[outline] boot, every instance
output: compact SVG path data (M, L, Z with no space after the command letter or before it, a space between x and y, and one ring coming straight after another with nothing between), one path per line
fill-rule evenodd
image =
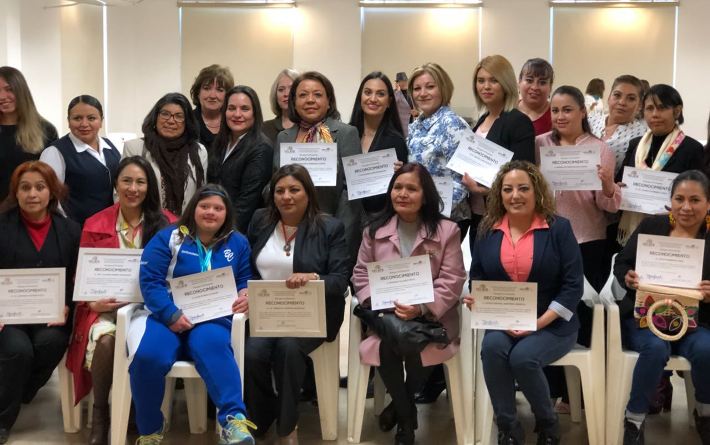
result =
M100 407L93 405L92 421L90 437L89 438L89 445L108 445L108 440L110 415L108 406Z
M524 431L518 421L512 427L508 429L504 428L499 425L499 428L497 440L498 445L524 445L525 443Z
M559 422L556 418L552 420L536 422L535 430L538 434L536 445L557 445L560 443Z
M697 410L694 410L694 414L695 422L696 429L701 439L702 445L710 445L710 417L704 417L699 416Z
M642 423L641 428L638 427L632 422L625 418L624 423L624 428L623 445L645 445L644 432L644 427L645 423Z
M545 432L539 432L536 444L539 445L558 445L560 444L560 440L559 436L555 436L547 433Z
M394 442L395 445L414 445L414 426L412 422L409 422L401 422L398 424Z

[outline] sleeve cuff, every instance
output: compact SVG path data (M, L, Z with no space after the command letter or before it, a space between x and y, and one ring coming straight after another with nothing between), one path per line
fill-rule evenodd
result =
M547 308L553 311L562 318L566 321L570 321L574 313L562 305L553 300Z
M430 312L426 305L424 304L420 304L419 306L421 311L421 315L423 316L429 313Z
M178 321L183 314L182 310L179 309L173 313L168 319L167 323L165 324L169 327L170 326L177 321Z

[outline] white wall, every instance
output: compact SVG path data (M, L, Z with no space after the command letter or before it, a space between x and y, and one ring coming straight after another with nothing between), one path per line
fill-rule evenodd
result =
M0 66L10 65L21 69L21 46L20 23L20 4L19 0L4 0L0 2Z

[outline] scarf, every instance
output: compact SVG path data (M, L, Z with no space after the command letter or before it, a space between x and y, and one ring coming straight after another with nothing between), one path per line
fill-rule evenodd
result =
M319 142L328 143L332 143L334 142L333 138L329 129L325 123L325 119L315 124L308 124L302 121L299 125L300 129L304 130L306 133L304 139L300 142L306 143Z
M661 172L684 139L685 137L684 133L676 126L672 132L666 136L650 168L650 169ZM617 234L617 241L620 245L624 246L633 232L647 215L642 213L629 211L624 211L621 217ZM635 156L635 167L641 169L648 169L646 162L651 146L653 135L649 129L642 137L637 146Z

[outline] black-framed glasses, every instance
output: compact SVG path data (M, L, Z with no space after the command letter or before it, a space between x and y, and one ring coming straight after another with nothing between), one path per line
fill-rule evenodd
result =
M176 123L184 123L185 121L185 115L182 113L172 113L166 110L161 110L158 115L162 120L167 121L171 119L169 118L173 118Z

